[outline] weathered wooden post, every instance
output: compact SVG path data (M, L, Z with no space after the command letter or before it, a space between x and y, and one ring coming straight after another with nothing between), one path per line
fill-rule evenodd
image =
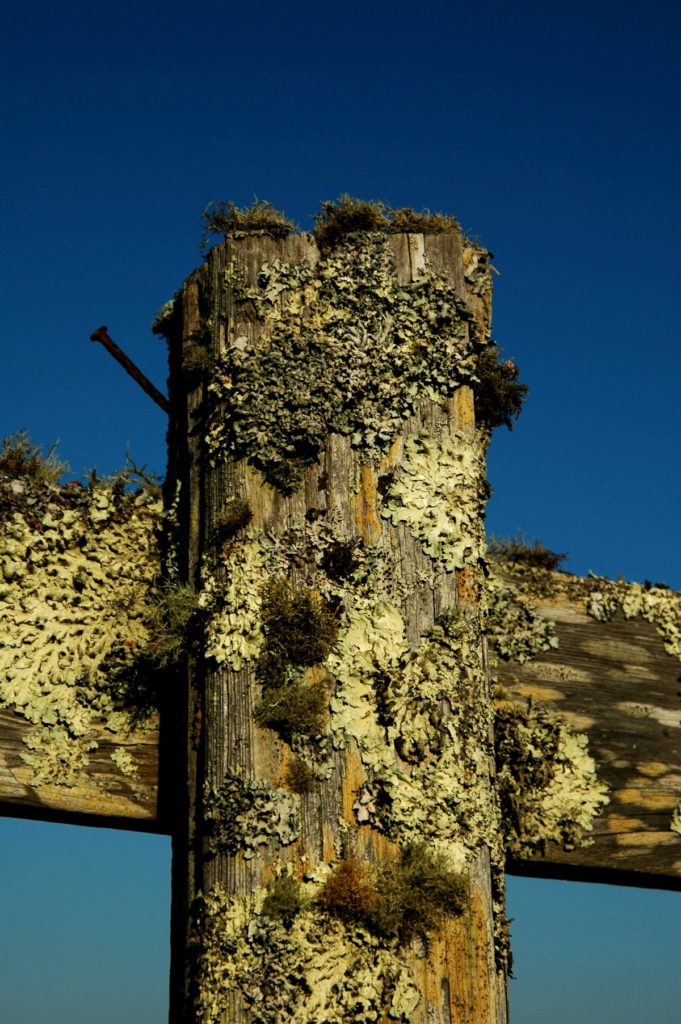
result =
M502 846L492 773L492 712L481 627L482 522L485 493L484 437L476 431L472 392L478 356L488 341L490 288L487 253L466 241L452 220L444 232L356 233L322 246L306 234L273 238L267 230L228 237L183 287L160 327L169 337L181 571L199 590L206 623L206 650L190 664L185 695L186 765L178 758L178 784L187 779L174 834L172 1020L203 1022L329 1021L502 1022L506 1020Z

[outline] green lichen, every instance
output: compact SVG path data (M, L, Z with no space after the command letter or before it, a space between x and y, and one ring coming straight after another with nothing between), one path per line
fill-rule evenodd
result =
M444 435L438 438L423 434L409 439L405 444L405 457L396 478L390 487L382 514L395 526L404 523L421 543L425 551L448 571L476 564L484 554L483 514L485 491L485 468L482 448L476 439L457 432L454 436Z
M584 607L585 612L598 621L610 621L617 613L628 619L641 617L655 626L664 643L665 650L674 657L681 659L681 594L671 590L664 584L634 583L622 579L612 580L591 573L586 577L573 576L565 572L552 571L553 567L539 564L533 558L515 557L502 557L492 567L492 588L501 587L511 591L511 599L528 607L533 614L538 599L562 595ZM562 559L560 555L548 551L548 557ZM543 545L539 546L539 558L543 559Z
M76 786L82 772L86 770L90 762L89 754L98 748L97 742L84 736L74 736L65 725L53 725L32 730L24 741L26 748L20 755L23 762L34 770L28 781L31 786L41 786L47 784L56 784L68 787Z
M138 768L133 757L128 750L122 747L117 747L111 755L111 759L116 765L123 775L130 777L135 777L138 773Z
M0 478L0 505L6 497L6 517L0 530L0 631L4 639L0 651L0 707L9 707L37 727L26 739L26 759L35 769L34 778L72 785L79 767L86 767L98 725L117 732L131 725L130 711L120 701L115 675L129 667L149 641L148 622L154 602L153 581L160 570L156 535L161 504L148 490L129 494L115 483L94 481L87 489L76 483L59 488L43 480ZM117 667L113 671L110 661L115 651Z
M225 356L219 363L209 389L214 405L207 441L213 458L248 459L276 488L289 493L299 485L303 468L314 463L329 433L349 435L364 459L377 459L393 440L405 420L426 397L451 395L461 384L473 380L475 331L468 311L445 278L428 270L412 284L398 284L392 247L381 234L364 235L322 255L318 265L287 264L275 259L262 264L256 289L248 291L235 282L233 271L227 284L236 300L253 302L262 327L258 345L252 347L244 336L233 339Z
M623 581L615 581L593 576L589 578L585 598L586 610L593 617L601 621L609 621L619 610L627 620L639 616L655 625L664 642L665 650L671 655L681 659L681 594L659 586L649 586Z
M594 819L608 802L608 787L598 781L595 763L588 753L588 741L585 735L572 732L557 716L538 706L530 704L526 707L504 704L497 708L495 719L495 747L498 791L500 796L506 849L511 856L522 858L544 851L547 842L553 841L568 849L589 844Z
M286 922L262 913L266 892L258 890L251 899L230 898L217 886L202 897L195 909L194 941L198 981L194 1009L199 1024L215 1024L233 1011L236 998L247 1007L252 1024L280 1024L286 1020L300 1024L373 1024L381 1019L408 1024L421 998L409 970L394 948L360 925L343 923L311 905Z
M175 297L162 305L157 312L151 324L151 328L152 333L166 337L170 335L173 323L177 312L178 306Z
M209 832L209 846L212 851L233 854L241 851L245 859L251 859L257 855L261 847L276 845L285 846L294 842L300 836L299 799L286 789L272 789L263 783L245 778L235 773L228 773L219 785L206 783L204 794L205 806L205 818Z

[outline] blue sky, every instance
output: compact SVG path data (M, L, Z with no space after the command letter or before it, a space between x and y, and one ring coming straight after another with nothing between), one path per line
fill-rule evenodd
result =
M500 536L523 532L571 555L567 568L681 586L677 409L680 373L681 160L679 59L681 11L677 4L561 3L354 2L338 7L262 0L254 9L206 0L111 4L6 0L3 6L1 211L6 256L0 294L4 383L0 435L25 427L43 445L57 440L75 475L96 465L104 472L122 464L128 447L137 462L164 472L164 416L88 336L100 323L161 387L166 374L164 344L147 330L155 312L199 262L200 212L213 199L271 199L306 229L320 202L344 193L455 213L466 230L496 253L494 338L519 364L532 393L514 433L498 432L490 456L490 531ZM12 950L42 950L48 929L40 914L54 914L55 950L85 967L75 986L84 1011L54 987L38 985L39 966L26 978L11 955L0 957L3 994L14 990L12 1024L91 1022L95 998L98 1024L163 1022L169 860L166 840L3 821L1 852L5 940ZM646 1017L661 1024L678 1020L679 988L679 895L515 881L511 891L518 978L512 985L513 1024L638 1022L644 1016L635 996L645 992ZM649 949L657 949L655 983L643 971ZM95 916L101 920L101 954L93 964ZM550 948L556 952L538 984L534 972ZM113 893L111 923L103 909L102 891ZM594 987L607 993L607 1007L596 1008ZM115 949L135 951L126 967ZM113 987L104 1001L96 995L105 981ZM81 917L64 924L74 902ZM77 897L65 883L75 871ZM9 911L21 893L21 916Z

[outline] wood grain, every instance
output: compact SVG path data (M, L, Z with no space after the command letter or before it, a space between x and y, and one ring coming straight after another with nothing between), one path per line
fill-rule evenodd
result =
M0 815L68 822L77 818L88 824L139 830L163 832L169 829L159 812L158 789L159 732L157 720L148 730L116 735L102 726L94 729L92 738L97 742L97 749L89 754L89 768L80 772L75 785L28 783L34 772L21 757L27 750L23 740L35 729L26 719L8 708L0 710ZM136 766L135 775L125 775L110 756L120 747L132 756Z
M611 622L600 622L586 614L583 601L562 592L548 598L537 595L536 610L554 623L559 642L558 649L542 653L523 665L496 659L494 674L517 702L536 701L556 712L570 727L589 736L589 750L596 762L598 776L610 786L610 802L595 821L592 845L566 852L550 843L543 856L509 866L513 872L561 878L579 878L681 889L681 834L670 829L672 814L681 802L681 664L667 652L655 626L641 618L625 619L619 612ZM587 589L587 580L573 590Z

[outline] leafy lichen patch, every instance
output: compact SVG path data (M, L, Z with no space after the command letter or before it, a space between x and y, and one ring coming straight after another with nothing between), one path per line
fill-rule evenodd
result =
M237 671L259 656L264 640L261 612L265 588L278 566L276 551L270 540L260 531L250 530L242 543L230 549L221 568L226 578L219 582L216 575L206 570L203 575L202 588L198 604L206 616L205 655Z
M253 1024L279 1024L285 1020L301 1024L346 1024L350 1019L357 1024L373 1024L381 1019L408 1024L421 998L406 964L401 960L393 944L388 944L360 925L342 923L311 905L288 922L261 913L267 893L259 889L250 899L230 898L217 886L201 898L195 916L195 942L199 984L194 1008L200 1024L218 1024L237 998L244 1001Z
M588 581L589 587L585 599L587 611L593 617L601 621L607 621L619 611L628 619L639 616L655 625L664 642L665 650L671 655L681 659L681 594L664 587L610 580L599 577L591 577Z
M383 512L393 525L406 524L430 556L449 571L477 564L484 554L483 514L486 478L483 451L479 440L459 432L453 436L445 435L437 438L424 434L409 439L405 445L405 459L388 493Z
M241 851L245 859L250 859L257 855L260 847L276 844L283 846L292 844L300 836L299 801L298 797L285 788L273 789L263 783L245 778L235 773L228 773L219 785L206 783L204 792L205 806L205 816L210 832L209 844L213 851L224 851L231 854Z
M527 708L501 703L497 709L495 720L495 744L497 775L506 848L511 855L521 858L543 851L547 842L554 841L568 849L589 844L594 819L608 802L608 788L598 780L595 763L589 754L586 735L572 732L560 718L539 706L528 704Z
M409 286L398 283L392 247L382 234L364 234L324 254L316 266L271 260L262 265L256 289L246 289L231 272L227 284L237 302L252 301L260 321L261 335L256 347L241 338L233 339L209 386L215 405L207 440L213 458L247 458L275 487L288 492L298 487L304 467L315 462L329 433L347 434L366 459L376 459L390 445L404 421L425 397L450 396L459 385L474 380L475 342L485 343L485 338L477 338L469 312L445 277L429 270Z
M72 787L77 784L80 774L89 764L89 754L98 747L97 741L80 736L73 736L64 725L53 725L33 730L25 739L26 751L22 753L21 758L32 770L32 774L28 781L31 786L40 786L51 783Z
M563 557L535 544L534 549L526 545L530 558L529 564L522 556L515 558L515 551L511 551L511 559L505 556L492 565L492 589L510 590L512 602L524 605L536 616L536 605L544 599L562 595L581 606L586 614L597 621L607 622L619 614L628 619L640 617L654 625L664 642L665 650L674 657L681 659L681 594L663 585L641 584L618 579L613 580L593 574L581 577L543 567L534 560L535 553L542 559L546 556L554 561ZM522 548L517 542L511 542L517 547Z
M531 659L541 652L556 649L558 644L554 623L541 616L536 610L532 601L524 592L505 579L500 579L492 570L488 583L488 611L486 629L499 655L506 660L512 660L521 664Z
M445 853L452 866L460 870L483 841L492 844L496 826L496 813L487 779L487 761L490 755L490 714L482 697L483 674L477 625L466 619L447 619L433 629L413 652L407 645L400 610L384 601L366 599L356 602L329 666L339 683L332 703L332 728L338 740L352 735L371 779L357 797L356 813L359 823L370 823L402 842L414 842L426 836L436 849Z
M122 747L118 747L111 753L111 759L116 765L123 775L134 777L138 774L138 767L133 756L129 751Z
M93 481L88 488L75 484L59 487L44 481L23 481L20 489L13 480L0 476L0 503L9 494L11 498L0 532L0 669L0 706L12 708L37 728L26 737L25 761L34 768L33 785L47 781L72 785L95 745L96 724L116 732L132 724L129 713L116 696L115 678L149 642L148 619L153 606L153 582L160 568L156 538L161 502L147 490L128 495L117 483Z

